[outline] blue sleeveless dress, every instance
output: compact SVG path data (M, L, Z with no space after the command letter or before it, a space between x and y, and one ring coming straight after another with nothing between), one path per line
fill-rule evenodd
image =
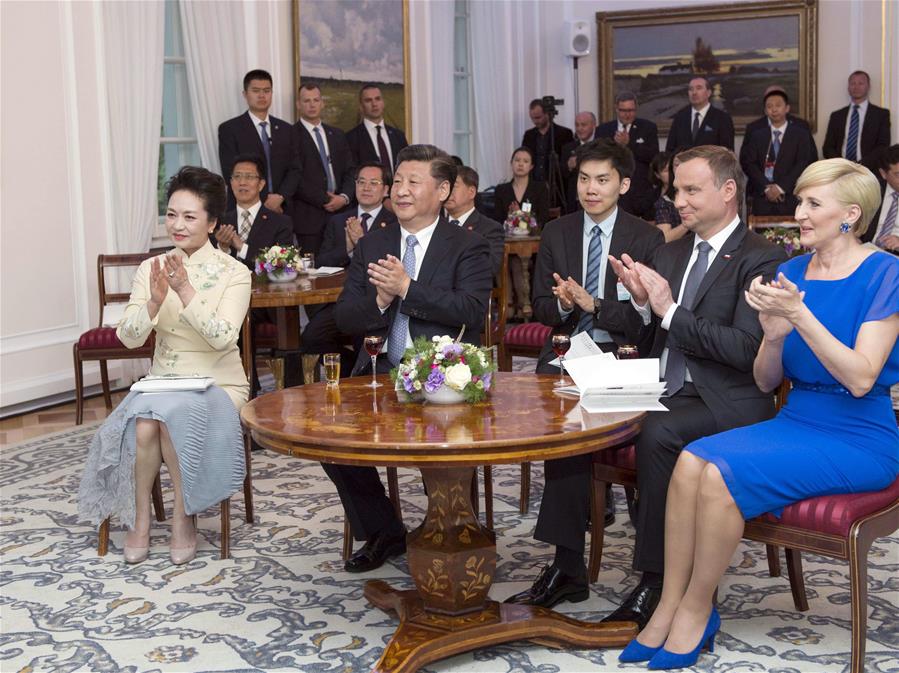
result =
M689 444L684 450L717 465L735 502L746 520L770 511L779 517L785 505L814 496L880 490L890 485L899 473L899 434L888 388L899 380L899 339L895 344L873 388L862 398L855 398L831 376L795 329L785 340L783 351L784 374L794 383L786 404L772 420L706 437ZM837 281L806 280L805 273L812 255L799 256L784 263L779 270L806 292L804 302L829 332L849 347L853 347L862 322L881 320L899 311L899 258L877 251L865 259L849 277Z

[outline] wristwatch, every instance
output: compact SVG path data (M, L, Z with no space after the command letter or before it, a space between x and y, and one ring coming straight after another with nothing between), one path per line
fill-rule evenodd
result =
M601 299L595 297L594 302L593 315L594 319L598 317L601 307Z

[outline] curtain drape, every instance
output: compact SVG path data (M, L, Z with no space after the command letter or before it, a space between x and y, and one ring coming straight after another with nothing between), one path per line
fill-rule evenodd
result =
M105 96L109 112L109 123L111 199L113 207L115 240L111 242L117 252L126 253L149 249L157 217L157 183L162 95L164 39L164 4L160 2L103 2L101 17L104 30L103 44L107 91Z
M410 19L411 88L412 94L412 136L409 142L433 144L453 154L454 150L453 67L453 49L455 6L453 0L432 0L428 2L411 2L409 7Z

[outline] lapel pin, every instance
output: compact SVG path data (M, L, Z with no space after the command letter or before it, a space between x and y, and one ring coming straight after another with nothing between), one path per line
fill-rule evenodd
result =
M262 214L262 219L265 220L267 219L267 215L266 214Z
M723 257L724 260L729 260L731 259L731 255L729 254L724 254Z

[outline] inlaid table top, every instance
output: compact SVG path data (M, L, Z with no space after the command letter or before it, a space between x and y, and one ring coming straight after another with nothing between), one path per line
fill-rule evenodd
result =
M342 272L331 276L317 277L302 275L292 281L280 283L262 281L254 275L251 296L251 308L272 308L327 303L336 301L342 290L346 277L346 273Z

